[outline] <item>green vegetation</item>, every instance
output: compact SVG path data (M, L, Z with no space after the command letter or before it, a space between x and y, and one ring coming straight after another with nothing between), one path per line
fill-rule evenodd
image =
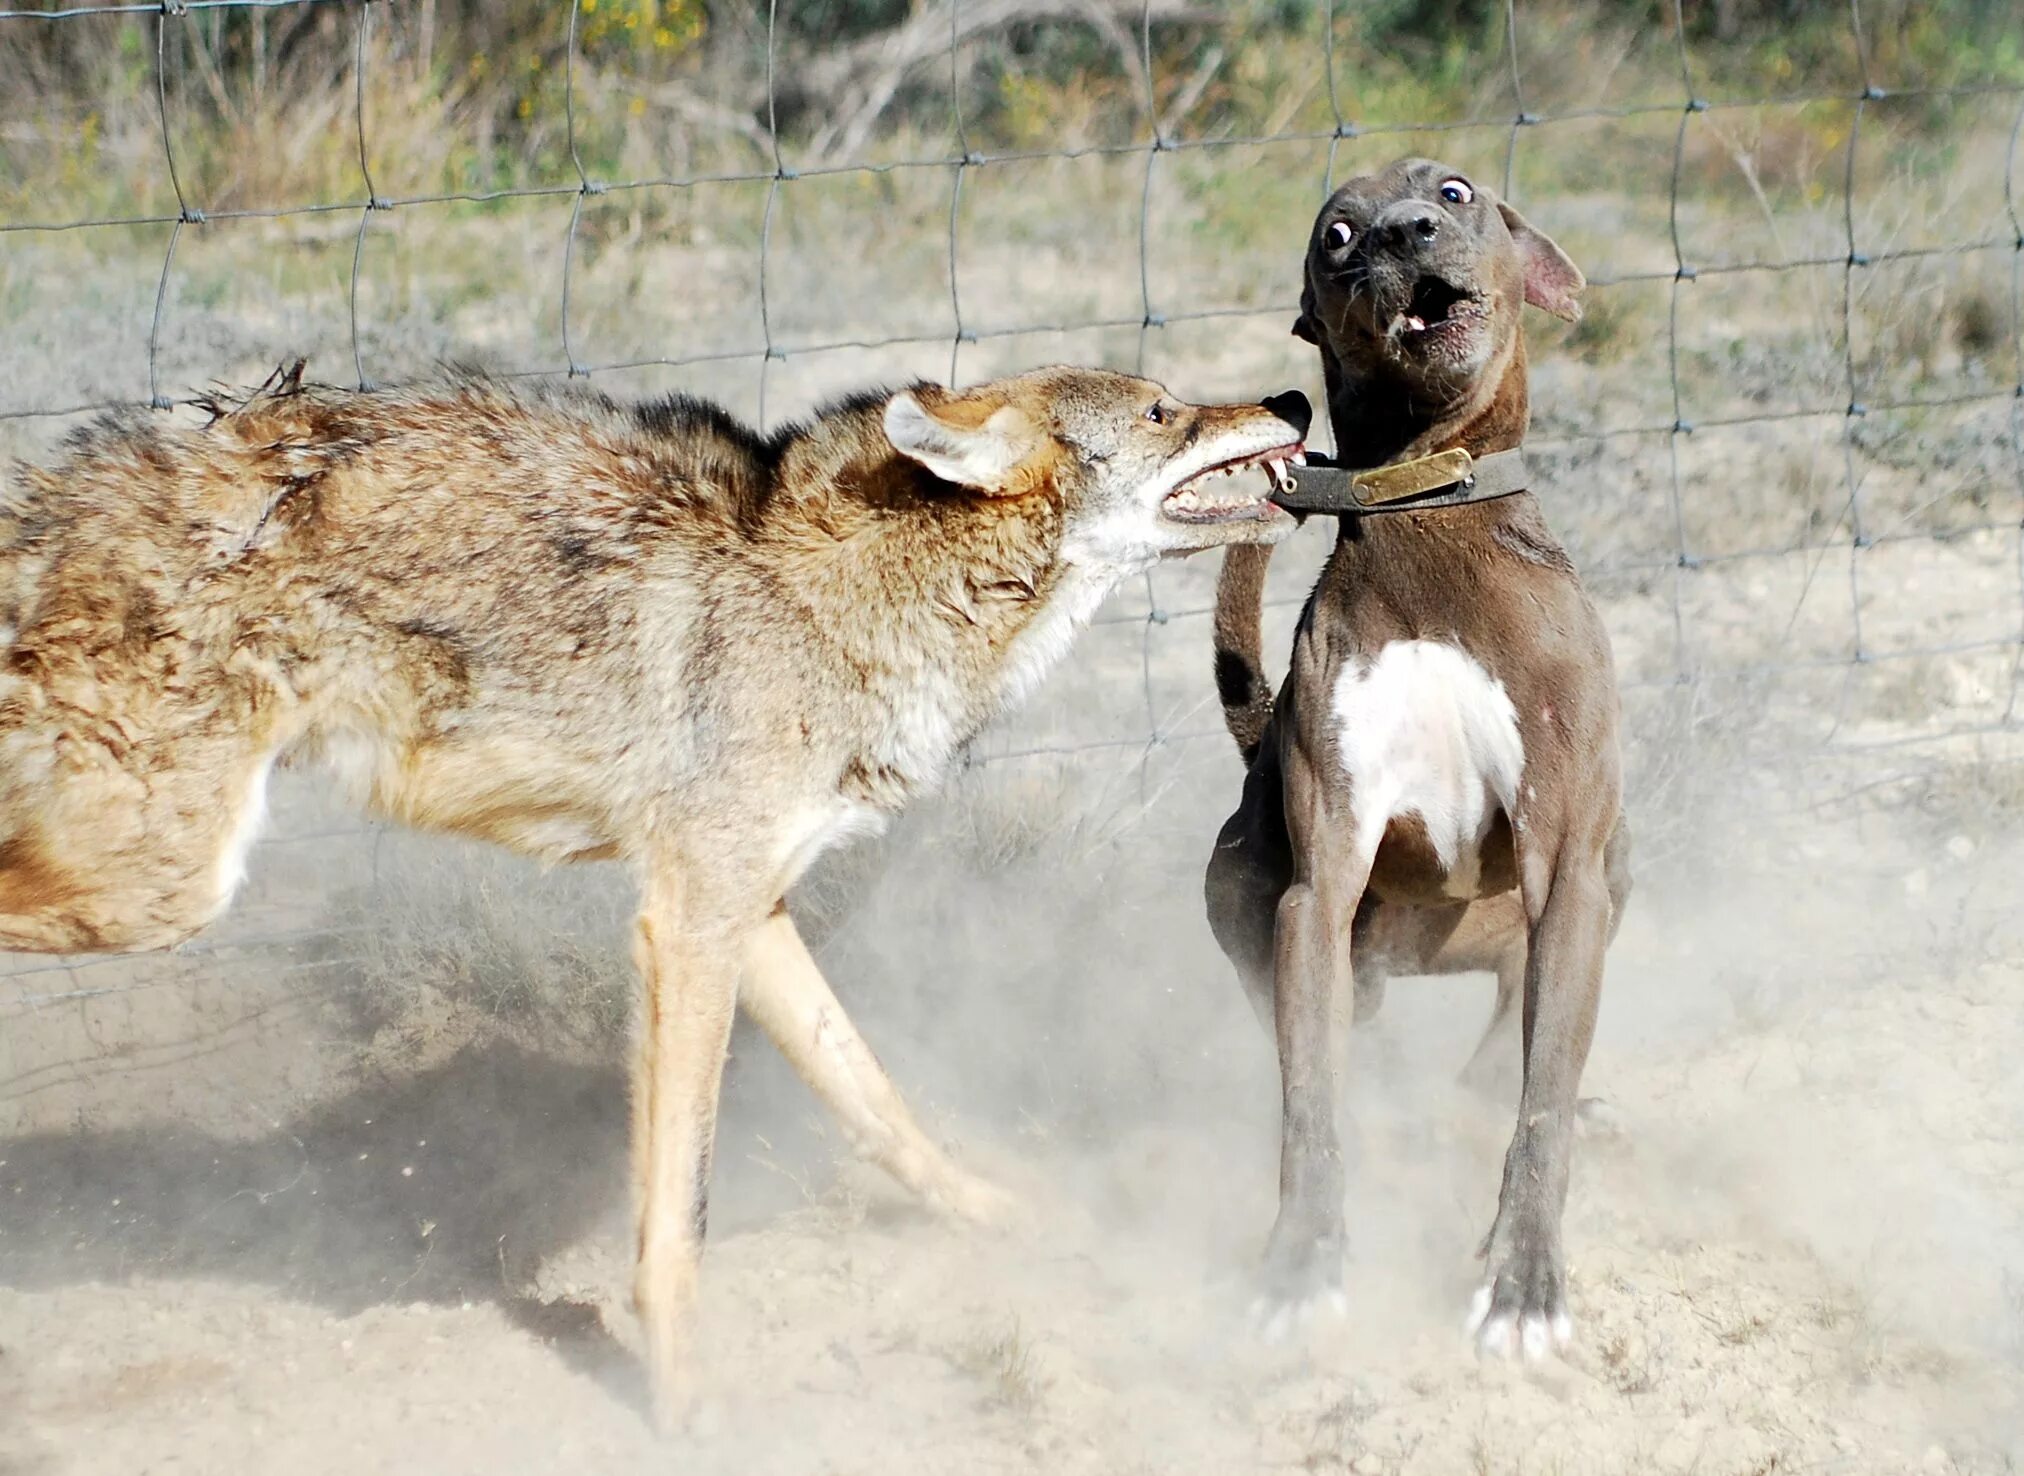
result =
M949 11L924 0L791 0L779 5L769 98L767 8L753 0L575 0L402 0L365 7L331 4L200 11L163 22L149 14L6 23L0 71L0 219L43 219L59 201L74 214L160 213L174 204L163 165L155 81L158 25L171 136L190 203L211 211L363 198L356 137L361 55L367 156L377 193L394 198L574 183L566 97L573 91L575 155L595 181L771 170L775 121L783 153L794 166L953 156L961 141L984 153L1132 143L1158 131L1184 141L1334 131L1338 118L1362 128L1481 119L1500 125L1517 113L1670 105L1683 96L1670 3L1531 2L1517 6L1518 97L1514 97L1500 0L1335 0L1331 89L1319 0L1248 0L1225 6L1134 0L1088 6L1036 0L958 7L959 47L951 67ZM1696 92L1716 101L1856 92L1861 74L1845 9L1795 0L1688 0L1684 14ZM2024 80L2024 45L2005 0L1875 0L1861 8L1869 79L1891 91ZM1850 108L1779 109L1780 159L1815 163L1845 142ZM1955 122L1948 100L1923 96L1887 105L1893 126L1921 137L1945 134ZM1616 157L1596 152L1565 161L1566 185L1610 185Z

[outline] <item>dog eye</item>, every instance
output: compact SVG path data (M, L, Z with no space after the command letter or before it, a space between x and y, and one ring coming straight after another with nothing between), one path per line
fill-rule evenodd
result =
M1345 221L1336 221L1330 225L1326 233L1325 239L1329 249L1338 250L1348 247L1354 237L1353 228Z
M1470 204L1474 198L1472 189L1466 181L1456 178L1447 180L1441 185L1439 193L1444 200L1456 204Z
M1169 418L1164 408L1159 402L1155 402L1145 410L1145 419L1157 425L1164 425Z

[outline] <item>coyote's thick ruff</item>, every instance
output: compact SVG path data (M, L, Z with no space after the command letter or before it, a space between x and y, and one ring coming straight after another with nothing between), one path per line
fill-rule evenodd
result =
M1115 583L1163 555L1282 535L1293 520L1267 503L1264 475L1246 490L1209 474L1296 455L1303 430L1261 406L1193 408L1124 375L1055 368L956 394L930 386L854 399L767 439L689 399L626 407L587 393L514 391L473 377L396 393L310 389L291 372L184 429L143 413L110 417L79 433L53 469L17 468L0 502L0 947L37 951L134 950L177 943L220 913L240 877L276 761L321 760L375 812L431 830L483 837L544 860L621 858L642 884L636 955L646 988L632 1090L638 1305L657 1404L672 1414L683 1391L684 1322L695 1292L718 1088L734 1006L742 1003L873 1158L926 1199L963 1216L988 1214L998 1195L951 1164L917 1127L801 945L781 897L823 847L879 824L940 775L965 740L1039 678Z

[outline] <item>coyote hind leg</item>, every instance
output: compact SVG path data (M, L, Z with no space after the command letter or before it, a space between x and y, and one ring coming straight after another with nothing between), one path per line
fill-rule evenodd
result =
M916 1123L897 1090L827 984L783 904L748 940L740 1002L809 1086L838 1117L857 1146L907 1188L932 1206L967 1220L986 1223L1005 1218L1015 1204L1005 1192L955 1166Z

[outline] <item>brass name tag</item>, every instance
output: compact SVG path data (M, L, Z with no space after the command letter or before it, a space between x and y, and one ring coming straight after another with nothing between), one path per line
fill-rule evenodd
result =
M1458 484L1469 477L1473 463L1472 455L1464 448L1454 448L1408 462L1357 473L1351 482L1352 495L1361 506L1378 506Z

